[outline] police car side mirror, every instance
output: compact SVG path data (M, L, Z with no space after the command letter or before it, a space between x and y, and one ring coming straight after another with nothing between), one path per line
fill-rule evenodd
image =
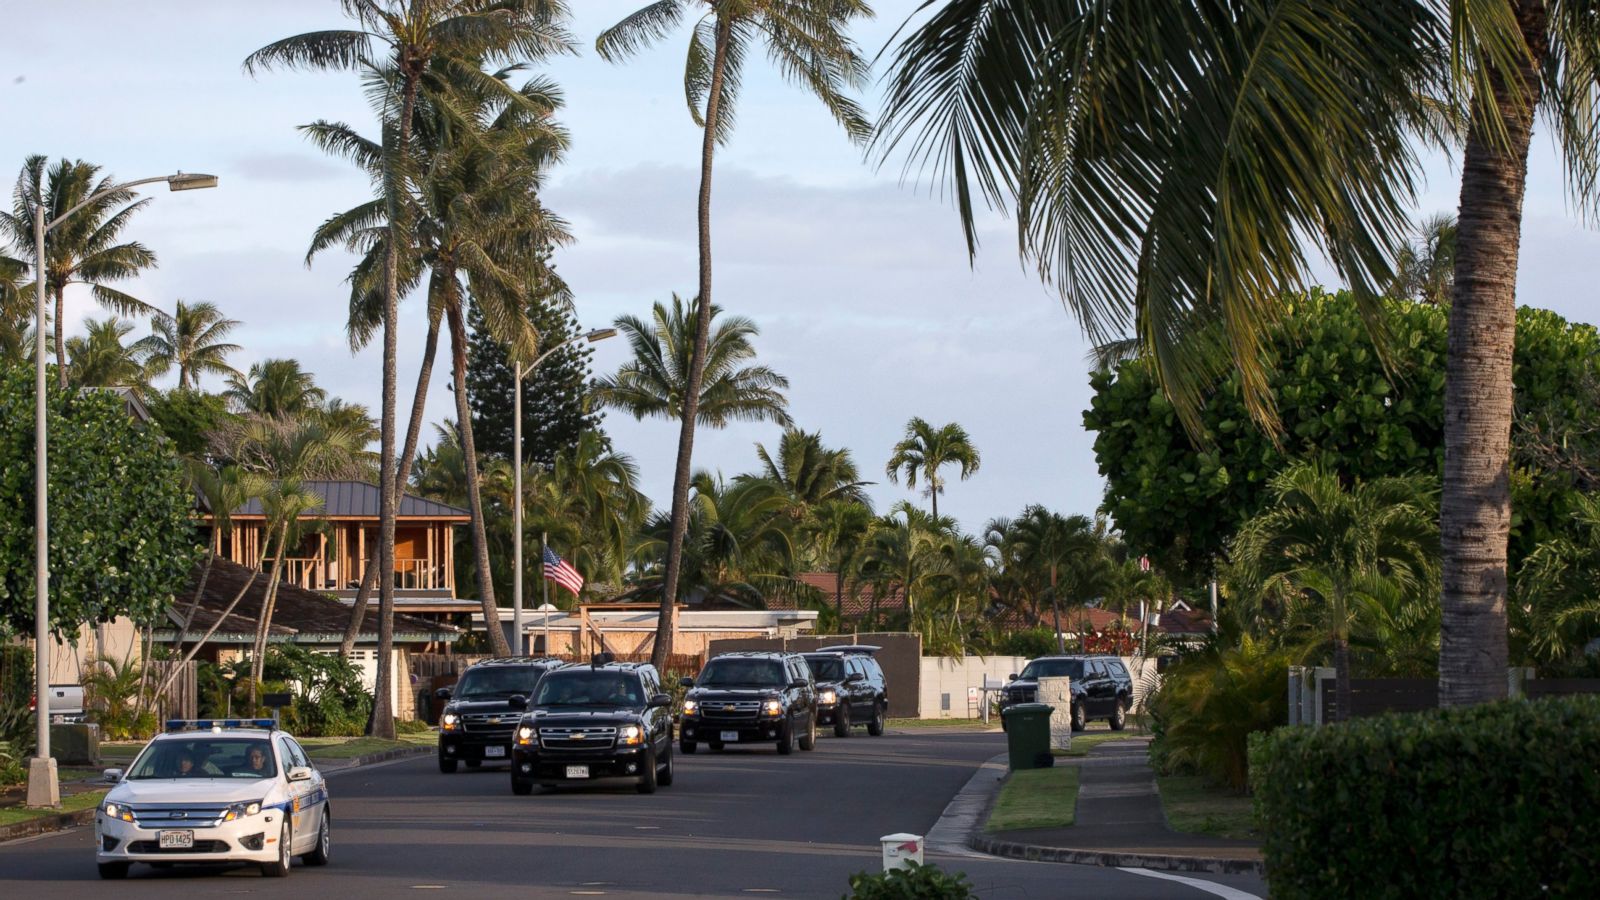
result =
M680 686L686 688L690 688L694 687L694 679L691 677L682 677L679 682Z
M451 698L452 694L451 688L447 687L441 687L434 692L434 696L438 699L443 700L447 700Z
M291 782L307 781L311 779L312 775L312 770L308 767L298 766L289 768L286 774L287 780Z
M672 702L670 695L663 693L659 693L654 695L650 698L648 706L651 708L669 708Z
M103 781L107 783L117 783L123 780L124 776L124 770L117 768L108 768L103 771L102 776Z

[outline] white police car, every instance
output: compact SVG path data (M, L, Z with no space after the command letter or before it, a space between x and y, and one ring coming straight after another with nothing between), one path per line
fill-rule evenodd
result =
M132 863L255 863L267 877L287 876L292 856L300 856L305 865L326 865L331 855L331 818L325 781L299 744L269 719L169 720L164 733L151 740L127 770L107 770L107 780L115 782L96 815L96 855L101 878L125 878Z

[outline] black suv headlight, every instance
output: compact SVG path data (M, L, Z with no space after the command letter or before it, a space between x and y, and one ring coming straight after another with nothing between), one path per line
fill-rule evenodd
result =
M682 703L682 714L690 716L697 715L699 703L696 699L690 698L686 698Z
M636 724L622 725L618 730L617 743L622 746L636 746L644 743L645 729Z
M831 688L818 691L818 703L822 705L835 705L838 701L837 692Z
M447 732L454 731L459 727L460 721L460 717L455 711L447 709L441 716L440 720L441 730Z
M764 701L762 708L763 715L770 716L779 716L783 714L783 706L781 698L770 698Z

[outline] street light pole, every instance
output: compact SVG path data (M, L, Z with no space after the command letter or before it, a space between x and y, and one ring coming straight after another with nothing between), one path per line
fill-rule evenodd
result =
M523 502L522 477L522 381L552 355L561 350L586 341L593 343L616 336L617 330L613 328L595 329L561 343L543 353L525 368L517 360L512 359L515 375L514 400L514 512L513 634L513 654L524 655L523 618ZM550 650L546 633L546 653Z
M49 681L50 659L49 628L48 506L45 307L46 301L46 233L80 210L106 196L146 184L165 181L173 191L216 187L218 179L214 176L179 172L174 175L140 179L115 185L95 193L47 223L45 219L42 173L34 205L34 261L36 292L35 426L36 432L35 477L35 636L36 754L30 761L27 805L34 807L60 807L60 795L57 765L50 751Z

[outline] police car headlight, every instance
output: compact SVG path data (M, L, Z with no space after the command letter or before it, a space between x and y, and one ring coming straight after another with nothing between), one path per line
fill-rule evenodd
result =
M830 689L821 691L818 696L818 701L823 705L834 705L837 701L837 695L835 691Z
M135 821L132 811L125 806L120 804L107 802L102 806L102 810L108 817L131 823Z
M621 727L618 732L619 743L625 746L637 745L643 742L644 732L638 725L627 725Z
M764 714L770 716L777 716L782 714L782 702L778 699L769 699L764 702L763 710Z
M523 745L531 744L534 731L532 727L524 725L517 730L517 734L518 744Z
M698 711L698 702L693 699L685 699L682 704L682 712L687 715L695 715Z
M446 712L441 717L441 725L444 730L454 730L461 718L454 712Z
M236 803L229 806L223 817L223 821L233 821L237 819L259 814L262 810L262 803L258 801L246 803Z

